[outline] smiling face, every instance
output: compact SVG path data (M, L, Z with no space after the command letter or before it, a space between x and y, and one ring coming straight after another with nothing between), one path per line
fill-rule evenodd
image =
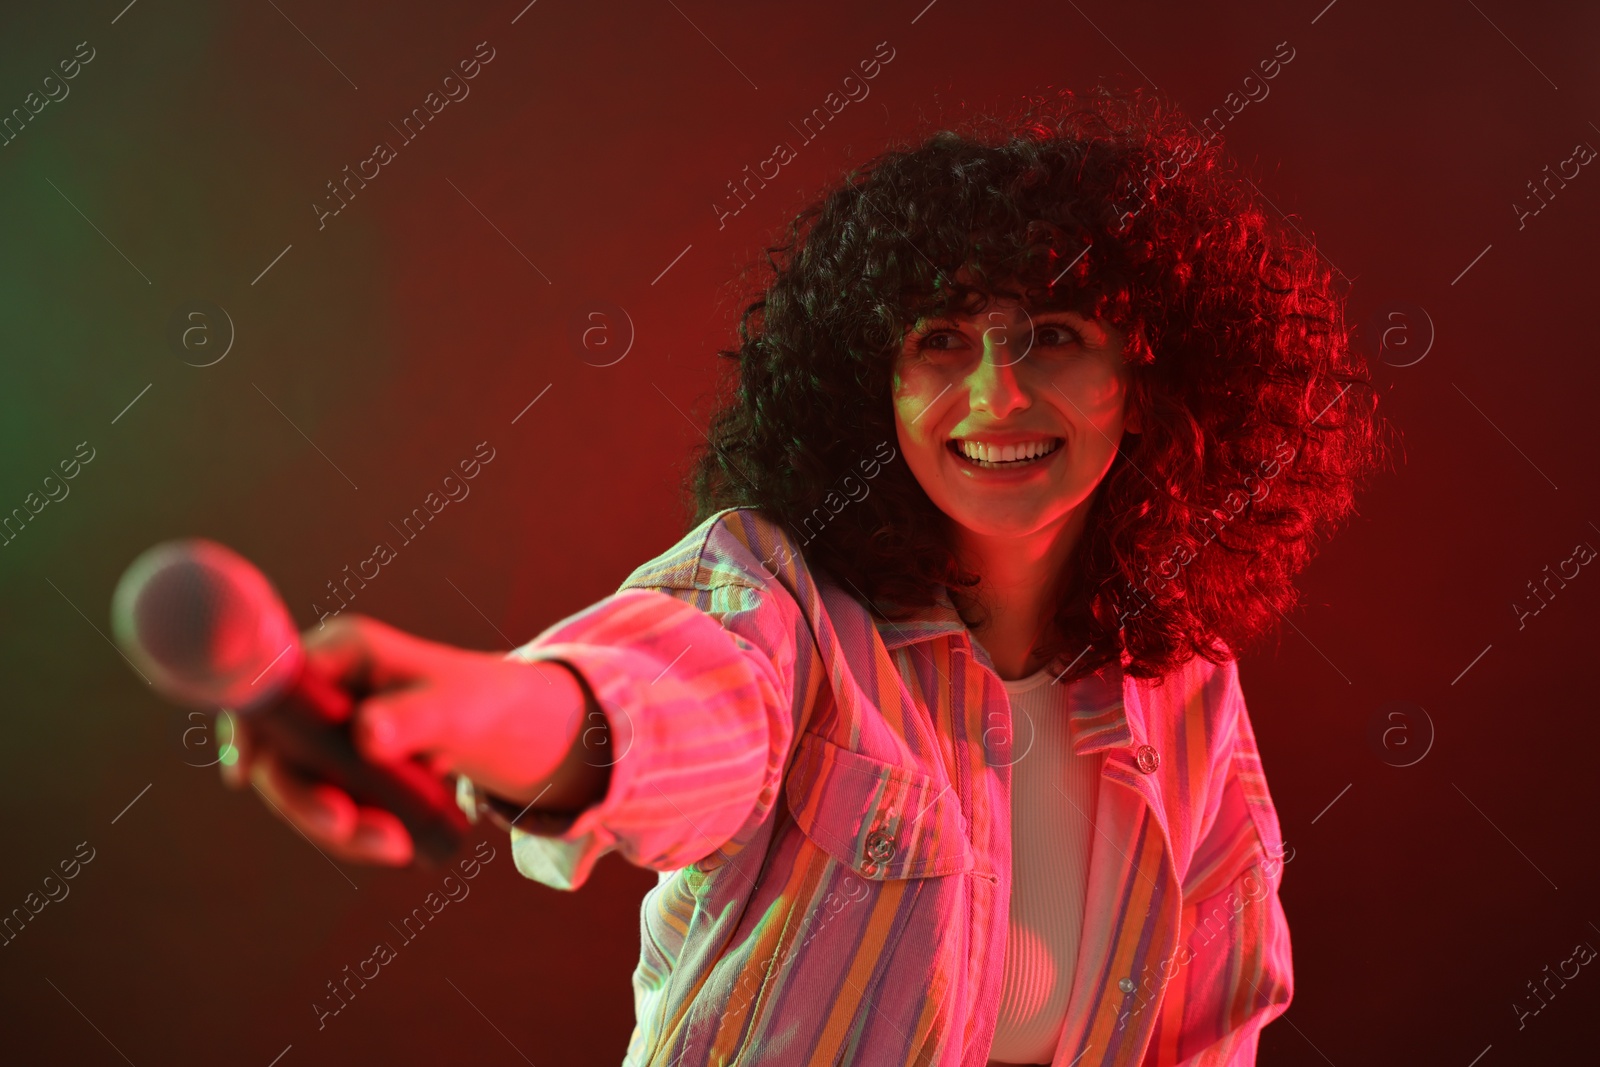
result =
M1014 300L994 298L977 314L921 321L908 330L896 362L893 392L898 440L908 465L931 501L965 534L987 539L1025 538L1061 532L1106 474L1125 431L1138 433L1137 419L1127 422L1128 373L1123 360L1124 334L1108 323L1068 311L1030 312Z

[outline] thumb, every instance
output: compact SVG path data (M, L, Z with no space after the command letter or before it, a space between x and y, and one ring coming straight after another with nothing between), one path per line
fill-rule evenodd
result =
M302 634L302 646L308 666L322 677L356 693L384 690L411 682L426 672L438 646L370 617L353 613Z
M361 701L354 712L351 729L356 749L368 760L374 762L397 762L413 755L432 752L448 746L453 717L434 687L425 685L373 696Z

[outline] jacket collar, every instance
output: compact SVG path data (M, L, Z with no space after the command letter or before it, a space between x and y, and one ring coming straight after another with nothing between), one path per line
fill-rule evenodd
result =
M1123 673L1128 654L1124 652L1120 662L1109 663L1071 688L1068 695L1069 731L1073 751L1080 755L1113 750L1132 750L1145 742L1144 704L1137 679ZM886 648L891 650L943 636L964 638L973 656L992 672L994 665L981 645L973 641L945 586L939 586L935 604L914 611L904 619L890 620L873 611L872 621Z
M966 623L962 620L949 595L947 587L940 585L938 589L936 603L928 607L921 608L907 618L890 621L874 611L872 618L875 627L886 648L893 649L946 634L961 634L967 631Z

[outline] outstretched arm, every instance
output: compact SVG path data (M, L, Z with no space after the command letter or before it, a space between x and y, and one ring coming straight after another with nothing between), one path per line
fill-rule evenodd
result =
M497 654L471 651L424 640L367 617L348 614L304 635L307 669L360 698L350 712L352 734L359 753L376 764L418 758L438 773L461 772L516 803L560 811L580 809L604 794L608 769L582 757L585 697L580 680L557 663L519 663ZM357 805L346 791L305 778L252 734L249 717L220 715L221 740L239 751L238 761L221 765L225 781L239 789L252 783L278 813L326 850L348 861L407 864L414 854L411 838L397 817L381 808Z
M521 873L559 889L575 889L587 879L598 857L615 850L637 865L663 871L731 857L775 803L796 726L793 675L796 610L775 593L740 583L723 583L711 588L673 590L627 589L554 626L514 655L534 662L559 660L575 669L594 695L602 717L604 746L579 734L584 761L604 764L609 775L603 799L585 810L567 815L531 812L510 825L513 855ZM470 815L477 804L470 794L484 783L464 778L462 802Z

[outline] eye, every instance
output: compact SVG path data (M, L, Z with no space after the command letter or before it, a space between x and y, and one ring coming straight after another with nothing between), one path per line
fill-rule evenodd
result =
M964 344L964 339L959 331L943 328L932 328L914 335L913 346L920 351L952 351Z
M1084 337L1076 329L1061 323L1043 323L1036 327L1034 337L1035 344L1052 347L1084 343Z

